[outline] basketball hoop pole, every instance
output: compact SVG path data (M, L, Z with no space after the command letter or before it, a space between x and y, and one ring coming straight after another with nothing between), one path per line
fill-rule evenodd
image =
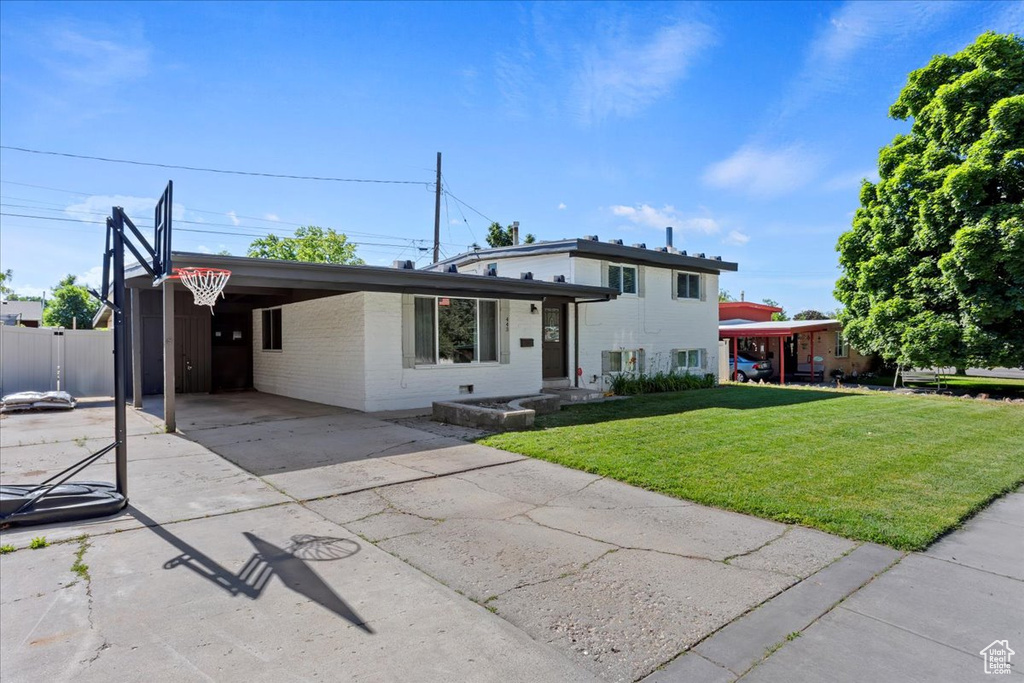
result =
M124 223L122 210L114 210L111 229L113 270L112 297L114 374L115 434L115 482L117 492L128 501L127 482L126 392L125 385L125 364L126 332L124 316L125 287L124 276Z

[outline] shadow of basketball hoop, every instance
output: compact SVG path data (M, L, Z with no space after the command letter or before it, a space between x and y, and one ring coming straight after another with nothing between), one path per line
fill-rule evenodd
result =
M361 548L355 540L339 538L308 535L292 535L291 542L285 550L298 558L308 561L330 561L348 558L359 552Z
M233 597L242 595L253 600L259 599L275 575L285 587L316 603L369 634L375 631L308 565L306 561L329 561L345 559L359 552L360 546L355 540L311 535L294 535L287 548L281 548L249 532L242 532L255 551L238 572L234 574L207 555L163 527L136 508L129 506L131 514L153 532L182 553L164 563L163 568L167 570L183 567L220 588Z

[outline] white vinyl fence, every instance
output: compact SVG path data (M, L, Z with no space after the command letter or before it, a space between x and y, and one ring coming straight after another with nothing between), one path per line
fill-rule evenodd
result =
M108 396L113 394L113 355L112 332L108 330L62 330L58 328L31 328L11 326L0 326L0 396L25 391L51 391L59 388L70 393L77 398L87 396Z

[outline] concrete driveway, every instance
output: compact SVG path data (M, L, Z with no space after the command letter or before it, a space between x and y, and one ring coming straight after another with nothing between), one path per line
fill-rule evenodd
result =
M126 678L197 680L311 678L366 680L636 680L654 671L756 607L792 595L800 609L817 617L900 557L893 551L812 531L688 503L587 474L488 448L395 419L253 393L186 397L179 401L180 436L156 434L156 421L143 413L130 414L132 510L118 519L54 528L4 531L1 540L24 548L33 536L76 540L41 550L21 550L0 560L4 628L0 640L5 671L24 671L23 680ZM39 478L101 438L103 405L86 406L71 413L4 418L3 480ZM783 617L743 640L756 661L792 624ZM86 578L69 571L79 551L89 568Z

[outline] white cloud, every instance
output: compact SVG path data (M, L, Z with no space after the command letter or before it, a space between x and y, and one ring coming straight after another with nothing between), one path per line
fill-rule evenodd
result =
M227 212L226 216L230 219L233 225L236 226L240 225L240 221L237 216L236 212L232 210L232 211Z
M705 183L714 187L738 190L756 197L770 197L789 193L807 184L819 169L820 162L817 156L808 152L798 145L777 149L769 149L748 145L739 149L729 157L713 164L706 170L703 178Z
M102 266L98 265L91 268L83 273L79 274L77 280L77 284L83 285L87 287L97 289L102 286Z
M205 245L198 245L196 248L196 252L204 254L212 254L213 250L209 247Z
M47 288L30 286L26 285L27 286L17 286L13 287L15 293L20 296L33 297L45 297L49 296L49 291Z
M121 195L93 195L78 203L65 208L65 214L70 217L83 220L102 222L106 216L110 216L113 206L121 206L135 225L141 229L145 226L151 228L157 198L152 198ZM172 219L184 219L185 209L181 203L174 203L172 210Z
M624 218L637 225L650 228L660 229L670 226L680 230L698 232L709 234L719 231L720 227L717 221L708 216L684 217L672 205L665 205L661 209L657 209L647 204L641 204L636 206L614 205L609 208L613 215Z
M833 191L854 189L858 189L865 178L873 183L877 183L879 179L877 169L872 169L863 171L842 173L833 177L824 183L823 188L829 191Z
M898 46L906 39L926 34L950 14L961 10L963 5L952 2L858 2L846 2L834 13L809 45L801 72L791 85L782 103L782 115L792 115L805 108L823 93L841 91L852 78L870 76L874 64L882 59L891 58L893 46Z
M722 241L725 244L735 246L745 246L750 240L750 236L737 230L731 230L728 234Z
M273 213L269 213L265 214L265 219L270 221L279 222L280 220L279 216Z
M94 88L105 87L139 78L147 74L150 66L150 47L141 37L138 31L121 31L107 38L88 35L83 31L64 26L45 31L48 47L43 58L44 63L61 77L74 83Z
M564 202L560 202L557 207L558 210L565 210L567 207L565 203Z
M651 35L643 37L628 34L628 26L618 25L602 39L589 41L583 49L572 87L572 95L581 121L586 124L597 123L611 116L628 117L636 114L667 94L684 77L689 66L700 53L714 43L713 33L707 24L691 21L679 21L658 29Z

